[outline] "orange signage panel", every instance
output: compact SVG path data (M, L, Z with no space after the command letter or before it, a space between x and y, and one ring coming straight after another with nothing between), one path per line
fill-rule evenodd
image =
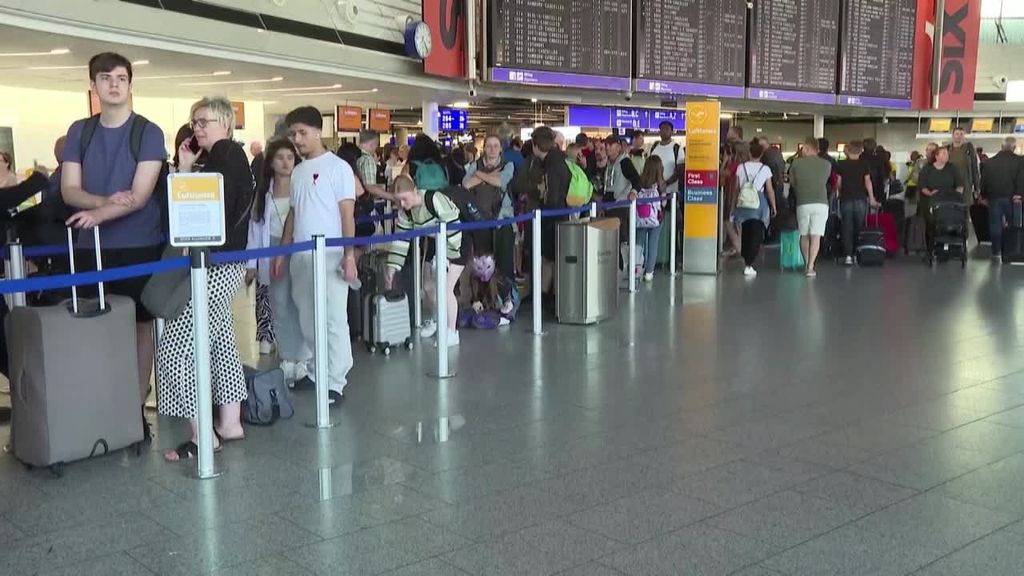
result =
M370 109L368 113L368 125L370 130L373 130L379 133L388 133L391 129L391 114L390 110L378 109Z
M234 128L237 130L245 130L245 104L241 101L233 101L231 102L235 117L235 124Z
M338 132L352 132L361 130L362 126L362 120L363 112L360 107L348 106L338 106L336 116L336 127Z

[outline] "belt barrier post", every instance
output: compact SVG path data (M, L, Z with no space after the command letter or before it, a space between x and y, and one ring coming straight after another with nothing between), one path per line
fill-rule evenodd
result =
M8 278L13 280L24 279L26 274L23 247L20 242L15 242L8 245L10 257L9 261ZM22 307L26 306L26 297L25 293L13 293L10 300L12 307Z
M419 332L419 328L422 324L422 269L421 238L411 238L411 254L413 261L413 285L411 297L413 306L413 323L416 328L416 336Z
M331 428L329 408L329 361L327 325L327 274L332 273L327 269L326 246L326 238L322 235L315 235L314 240L313 265L313 276L315 357L316 405L316 428Z
M629 281L628 286L628 290L631 294L636 292L636 268L637 264L636 259L636 232L637 210L637 200L634 198L630 201L628 223L629 227L628 234L628 275Z
M591 202L590 207L590 211L589 213L591 218L597 218L598 214L598 206L596 202Z
M533 304L532 321L532 331L534 335L543 335L542 327L543 299L541 278L542 272L542 259L541 252L542 234L541 230L542 218L542 211L536 208L532 222L532 248L531 252L532 270L531 276Z
M677 276L677 254L678 232L678 212L679 192L671 194L670 201L670 247L669 270L671 276Z
M450 378L455 375L449 369L449 361L448 340L449 336L447 290L448 263L447 240L447 222L440 221L439 228L436 238L435 261L436 266L435 305L435 310L437 329L436 335L437 355L437 373L432 375L440 379Z
M197 475L199 479L209 479L220 476L222 472L216 469L214 459L213 403L212 399L209 300L208 284L209 260L209 249L201 247L190 248L191 266L191 280L193 315L193 334L195 354L197 413L198 466Z

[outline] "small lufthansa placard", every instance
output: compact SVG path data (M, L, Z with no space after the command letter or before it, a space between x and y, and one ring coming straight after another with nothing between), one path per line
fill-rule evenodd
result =
M170 245L177 247L222 246L226 240L223 175L217 173L185 173L168 175L168 210Z

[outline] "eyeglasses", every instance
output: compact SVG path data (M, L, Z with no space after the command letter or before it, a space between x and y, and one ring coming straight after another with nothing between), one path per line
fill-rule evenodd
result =
M209 124L218 122L218 119L206 118L197 118L190 121L190 126L193 130L198 129L196 128L205 130Z

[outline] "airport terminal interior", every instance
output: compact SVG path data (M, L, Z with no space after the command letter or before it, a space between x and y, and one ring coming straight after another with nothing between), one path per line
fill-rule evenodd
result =
M179 0L0 0L0 229L5 234L0 377L0 575L180 576L677 576L1024 575L1024 3L1017 0ZM138 244L143 217L160 226L158 244ZM102 239L103 271L94 271L93 238ZM184 290L152 296L172 275ZM244 156L244 175L223 167ZM152 337L157 353L136 353ZM137 132L130 113L149 121Z

